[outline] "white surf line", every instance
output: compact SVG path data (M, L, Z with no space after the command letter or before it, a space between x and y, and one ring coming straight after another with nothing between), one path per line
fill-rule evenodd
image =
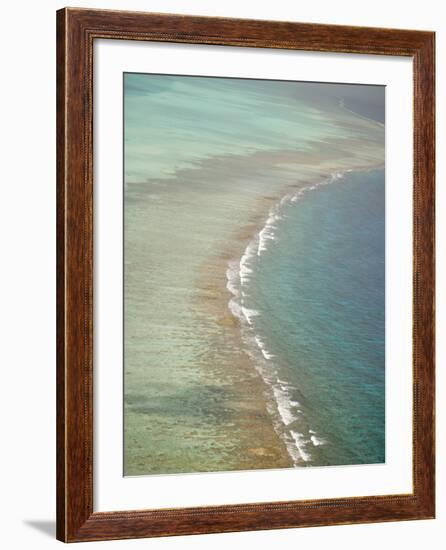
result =
M253 318L260 314L257 310L245 307L243 287L249 284L252 275L254 271L251 265L252 260L268 250L267 242L276 240L275 233L277 221L281 219L280 208L289 203L297 202L302 195L319 187L333 183L343 178L345 173L353 171L354 169L335 171L321 181L302 187L295 192L284 195L270 210L264 226L249 242L240 260L231 260L226 271L227 282L226 287L232 296L227 304L233 316L240 320L242 325L253 331ZM298 420L298 415L302 414L300 403L290 398L286 382L275 376L272 370L266 374L265 369L260 366L252 354L248 353L253 360L255 365L265 384L272 392L275 414L271 414L275 431L285 444L288 453L295 466L310 462L312 457L307 448L309 443L316 447L324 444L326 440L316 437L316 432L309 430L311 436L307 437L302 433L288 427ZM253 340L265 361L267 363L276 357L266 347L259 335L255 334ZM279 420L281 427L276 426Z

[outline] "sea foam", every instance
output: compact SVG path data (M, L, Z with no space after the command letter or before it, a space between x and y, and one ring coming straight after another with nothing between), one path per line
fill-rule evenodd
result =
M261 315L260 311L246 305L246 299L249 294L249 286L255 270L254 264L260 256L268 250L269 245L277 239L278 222L283 218L282 210L284 206L297 202L306 192L311 191L322 185L328 185L342 178L343 172L335 172L328 178L320 182L303 187L293 193L284 195L277 204L270 209L268 216L263 227L249 243L239 261L234 260L230 261L226 272L227 280L226 286L231 295L228 306L232 314L241 321L242 338L247 346L246 352L253 360L257 370L270 390L272 401L267 408L273 417L275 430L285 443L289 455L295 466L311 462L311 454L308 449L309 446L316 447L323 445L325 440L317 436L315 431L311 430L305 435L295 428L299 421L299 417L302 413L301 405L293 396L296 390L290 384L278 377L274 363L275 355L269 351L263 338L256 333L255 318Z

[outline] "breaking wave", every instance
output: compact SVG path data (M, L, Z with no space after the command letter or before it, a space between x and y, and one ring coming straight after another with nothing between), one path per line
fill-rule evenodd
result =
M311 449L325 444L325 440L312 429L306 430L298 429L303 413L300 403L294 398L297 388L280 378L274 354L268 349L264 339L257 331L256 318L261 315L259 311L245 304L251 280L255 272L255 265L277 238L278 225L283 218L283 208L297 202L304 194L321 186L333 183L343 177L343 172L335 172L328 178L318 183L306 186L281 198L270 210L262 228L248 244L240 260L231 260L228 264L226 275L227 279L226 287L231 295L228 306L233 316L239 320L246 353L251 357L257 370L265 382L268 401L268 410L272 417L275 430L286 446L287 451L295 466L311 465Z

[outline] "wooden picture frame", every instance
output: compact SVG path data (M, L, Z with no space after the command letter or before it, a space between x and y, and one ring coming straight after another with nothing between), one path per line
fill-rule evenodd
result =
M57 12L57 539L67 542L193 534L433 518L435 505L434 446L434 82L434 36L432 32L201 17L66 8ZM406 56L413 60L414 123L413 246L413 494L281 502L154 510L123 510L119 512L93 512L93 505L93 258L93 42L98 39L150 41L315 51Z

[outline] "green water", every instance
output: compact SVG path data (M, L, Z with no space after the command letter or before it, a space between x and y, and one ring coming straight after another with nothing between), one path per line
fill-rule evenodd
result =
M366 104L384 102L382 87L338 86L284 82L124 74L125 177L124 224L124 473L130 475L284 467L296 464L282 436L288 428L278 425L278 403L252 355L252 346L243 339L243 326L230 310L227 270L239 263L248 242L258 233L268 216L269 209L286 195L335 170L383 164L384 126L340 108L340 99L360 98ZM312 457L312 463L335 464L346 461L343 448L325 444ZM321 438L330 439L322 423L310 424L311 407L307 407L303 418ZM291 240L289 248L276 250L297 263L302 252ZM369 459L360 448L358 452L356 460ZM289 372L289 382L303 389ZM306 386L313 387L311 375ZM331 200L343 200L335 195Z
M339 86L260 80L164 76L127 73L125 77L125 183L155 182L159 179L175 178L178 170L195 167L201 160L226 155L251 155L256 152L290 150L297 151L308 151L314 143L331 139L340 141L364 136L368 141L376 140L382 147L382 132L370 131L370 125L355 118L352 113L336 109L338 101L346 94L361 98L361 91L370 95L371 88L378 101L383 102L383 87L345 86L345 93Z

